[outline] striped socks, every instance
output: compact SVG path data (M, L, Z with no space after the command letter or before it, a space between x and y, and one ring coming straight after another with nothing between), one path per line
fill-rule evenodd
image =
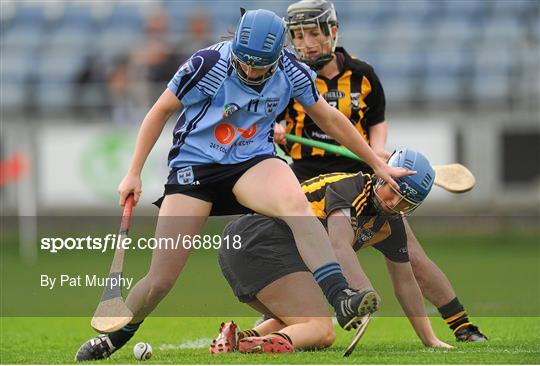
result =
M459 301L457 297L456 297L447 304L439 308L438 309L447 325L448 325L455 335L458 330L471 324L468 318L468 315L464 309L463 305Z
M272 335L276 335L286 340L290 344L292 345L293 344L291 339L287 334L279 332L274 332L270 334Z
M335 308L337 307L341 292L349 287L347 282L342 272L340 265L336 262L329 262L316 270L313 274L316 281L322 290L329 303Z
M248 329L250 330L243 330L239 332L238 338L239 340L246 337L258 337L260 336L258 332L252 329Z
M256 331L252 329L248 330L244 330L239 332L239 336L238 340L242 339L246 337L260 337L259 333ZM279 332L274 332L269 334L270 335L275 335L280 337L286 340L286 341L292 345L292 341L290 337L287 334Z

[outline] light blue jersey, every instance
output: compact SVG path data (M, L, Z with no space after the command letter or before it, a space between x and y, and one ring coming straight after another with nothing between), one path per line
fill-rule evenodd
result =
M285 109L290 99L294 98L305 108L317 102L319 96L315 83L316 74L305 65L301 63L288 51L284 49L277 71L258 92L240 81L230 63L231 41L226 41L197 52L180 68L167 86L178 98L185 105L173 133L173 145L169 154L169 167L174 168L212 163L227 164L240 163L257 156L275 154L273 139L273 128L276 117Z

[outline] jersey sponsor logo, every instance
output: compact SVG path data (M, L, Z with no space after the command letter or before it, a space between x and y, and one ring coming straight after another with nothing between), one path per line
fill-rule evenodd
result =
M227 144L231 143L234 138L235 134L235 130L233 126L227 123L222 123L218 125L217 125L214 130L214 134L217 141L221 144L227 145Z
M252 126L247 129L243 129L239 128L237 129L241 134L241 135L244 139L248 139L253 137L256 133L257 129L255 122Z
M281 98L268 98L266 102L266 111L268 114L273 113L273 112L277 107L279 103L280 99Z
M240 109L240 107L238 104L234 103L228 103L224 105L224 111L222 115L223 119L225 119L230 116L234 113Z
M344 98L345 94L343 91L337 90L329 90L323 94L324 99L328 101L336 101L339 99L340 99ZM358 94L360 93L355 93Z
M219 143L223 145L227 145L231 143L235 137L236 133L235 128L231 124L225 123L221 123L216 126L214 130L214 135L216 139ZM247 129L237 128L236 130L240 133L242 138L246 139L250 139L255 136L257 131L257 127L255 123ZM239 143L236 145L241 146L246 145L246 143Z
M312 139L313 139L332 142L335 141L332 137L319 130L317 130L316 126L306 126L304 131L305 135L306 136Z
M192 167L193 166L189 166L178 170L177 173L177 180L180 185L184 185L193 184L194 182L194 175Z
M370 229L364 229L360 231L359 231L357 235L358 240L364 243L372 239L375 234L375 232Z
M356 92L354 93L350 93L351 103L351 108L356 110L360 109L360 102L359 97L360 99L360 93L356 93Z

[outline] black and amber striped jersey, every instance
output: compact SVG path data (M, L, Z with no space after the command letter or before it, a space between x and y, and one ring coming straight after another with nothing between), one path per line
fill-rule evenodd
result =
M326 225L328 215L337 210L347 210L350 214L351 224L355 235L353 247L355 251L366 247L373 246L380 251L390 260L397 262L408 262L408 258L406 234L402 218L393 219L378 215L372 202L374 178L371 174L357 173L332 173L313 178L302 183L302 188L316 216Z
M374 70L368 63L352 57L343 48L338 47L335 52L340 72L334 79L327 79L321 76L317 76L316 85L320 93L330 105L341 111L351 122L369 144L369 128L385 120L385 98L384 91L379 79ZM292 99L282 114L278 117L278 121L285 120L287 133L316 140L339 145L333 138L324 133L306 113L299 103ZM287 142L284 148L293 160L297 160L312 157L318 157L337 156L320 149L301 145L297 143Z

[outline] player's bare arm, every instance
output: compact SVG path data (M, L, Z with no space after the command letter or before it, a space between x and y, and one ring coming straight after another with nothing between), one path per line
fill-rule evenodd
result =
M118 188L120 195L120 205L123 206L129 193L134 193L135 205L136 205L140 197L142 190L142 183L140 177L144 164L150 152L160 135L167 120L174 112L182 107L181 103L175 95L168 89L166 89L148 112L143 121L137 137L134 153L127 173Z
M453 347L439 340L435 334L432 328L424 306L422 294L414 276L410 262L404 263L394 262L386 259L387 268L393 285L395 295L416 332L418 336L426 346L430 347L450 349Z
M391 153L385 150L387 140L388 130L388 125L386 121L384 121L369 127L369 143L376 155L380 157L383 161L387 161L391 155Z
M346 117L340 112L328 104L323 98L319 98L317 103L305 108L306 112L324 132L333 137L339 142L351 150L360 157L373 168L375 174L390 184L397 190L399 187L392 177L396 178L408 175L414 174L415 172L404 169L390 167L381 160L374 152Z
M429 347L442 348L453 348L437 338L432 328L423 303L423 297L419 287L414 276L410 262L404 263L394 262L386 259L388 269L394 289L395 294L409 320L423 344ZM348 217L344 214L342 210L335 210L328 216L328 232L336 256L350 285L356 289L362 290L373 287L363 271L359 262L357 256L352 247L354 239L354 233Z
M335 210L328 216L328 233L335 255L343 270L344 275L352 288L361 291L372 287L371 283L364 272L352 247L354 240L354 232L349 219L341 210Z

